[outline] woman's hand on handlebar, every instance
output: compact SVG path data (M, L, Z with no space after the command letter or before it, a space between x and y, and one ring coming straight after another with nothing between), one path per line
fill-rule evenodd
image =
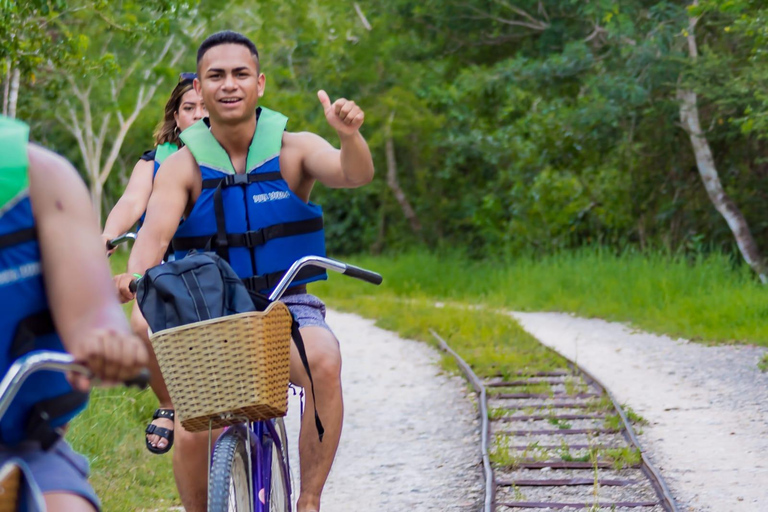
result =
M113 277L113 279L118 291L120 301L123 303L127 303L135 298L135 293L131 289L131 282L136 280L136 277L132 274L120 274Z
M119 332L112 329L95 329L79 340L75 347L70 347L69 351L75 359L91 370L93 377L99 379L103 384L112 385L131 380L147 366L148 360L147 348L141 340L131 333ZM87 391L90 386L90 379L82 375L78 375L73 372L70 378L73 387L82 391Z
M117 248L118 247L113 245L109 242L115 237L104 234L102 234L101 237L103 243L106 250L106 252L107 256L111 256L116 250Z

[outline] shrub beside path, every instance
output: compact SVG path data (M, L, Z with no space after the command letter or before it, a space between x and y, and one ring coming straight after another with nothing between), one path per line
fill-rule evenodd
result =
M548 346L575 361L608 387L620 403L628 405L650 423L641 429L640 442L666 479L682 510L722 512L731 512L764 510L768 501L768 375L757 368L758 361L766 351L764 347L744 346L708 346L635 331L621 324L557 313L512 313L525 329Z

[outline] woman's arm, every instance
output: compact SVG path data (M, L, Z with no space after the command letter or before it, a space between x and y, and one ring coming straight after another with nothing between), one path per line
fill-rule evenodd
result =
M139 219L146 209L152 191L154 168L154 161L140 160L134 168L124 193L112 210L106 220L102 236L104 242L114 238L128 231Z

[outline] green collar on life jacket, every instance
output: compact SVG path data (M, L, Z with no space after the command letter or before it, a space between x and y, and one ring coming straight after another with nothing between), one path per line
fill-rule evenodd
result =
M158 165L162 163L167 157L178 151L179 147L171 142L167 142L156 147L155 157L154 160Z
M0 212L15 199L19 194L27 189L29 184L28 171L28 156L27 152L29 136L29 128L25 123L2 116L0 116L0 153Z
M282 114L262 107L257 110L257 122L256 131L248 151L246 166L246 172L250 172L265 162L279 155L282 144L282 138L288 118ZM236 174L228 154L211 133L207 123L204 118L182 132L180 137L192 153L198 164L226 173Z

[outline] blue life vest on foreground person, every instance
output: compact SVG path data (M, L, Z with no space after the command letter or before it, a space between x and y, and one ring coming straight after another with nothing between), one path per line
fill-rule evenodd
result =
M28 162L27 151L29 128L24 123L0 116L0 312L0 372L4 375L15 360L34 350L65 352L50 315L42 271L41 256L29 193ZM63 426L85 407L89 394L73 390L62 373L47 371L35 373L28 378L0 423L0 445L13 445L25 440L38 440L45 449L59 438L57 428Z
M184 257L191 250L214 250L229 263L250 290L265 294L275 287L281 277L294 261L308 255L325 256L325 244L321 206L306 202L291 191L280 172L279 157L287 118L279 113L260 107L257 111L257 127L247 155L246 174L237 174L227 153L210 132L206 117L181 133L181 138L198 163L202 176L202 190L192 210L176 232L172 244L177 259ZM324 269L306 267L292 284L297 285L328 278Z

